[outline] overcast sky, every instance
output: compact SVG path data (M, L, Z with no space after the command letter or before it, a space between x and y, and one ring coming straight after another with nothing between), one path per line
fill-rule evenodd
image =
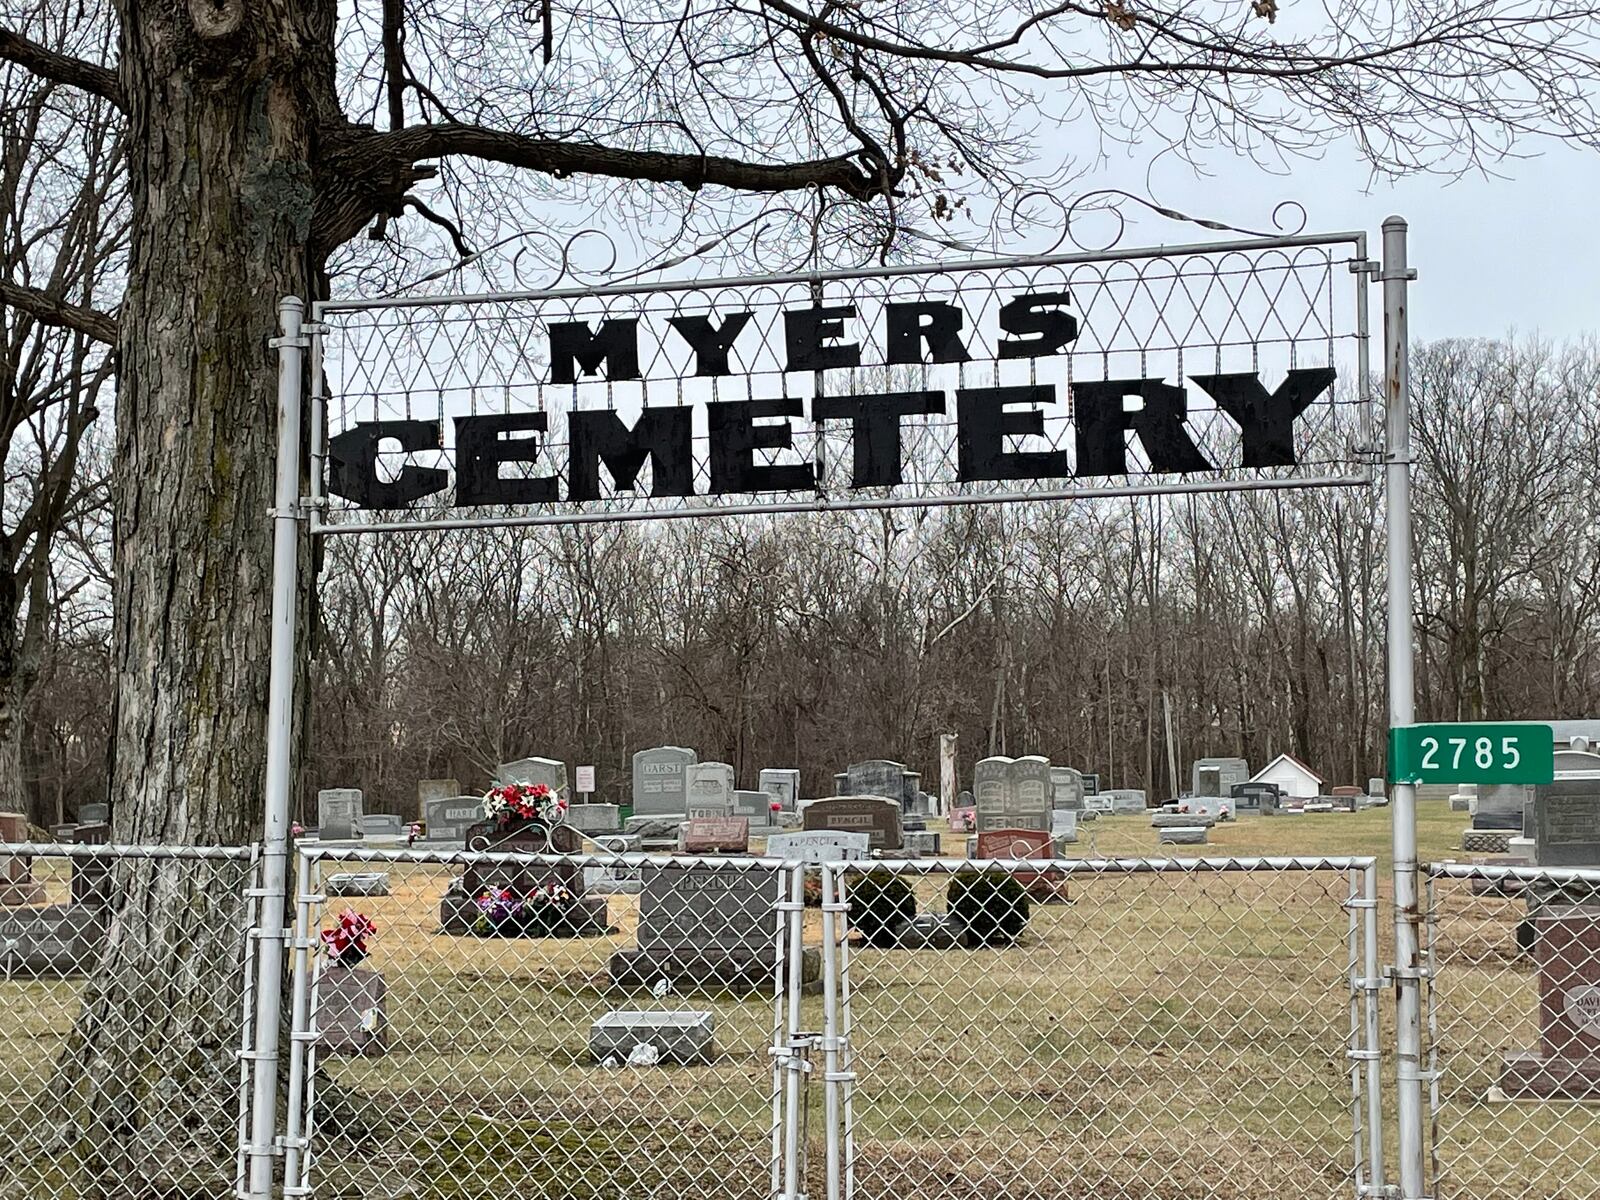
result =
M1596 201L1600 194L1600 153L1538 143L1539 157L1499 164L1503 178L1468 177L1455 182L1427 177L1368 184L1368 174L1352 154L1332 152L1322 161L1300 164L1292 177L1273 177L1244 162L1231 171L1217 158L1211 162L1214 178L1198 179L1177 163L1153 177L1155 199L1172 208L1250 228L1269 229L1273 205L1290 198L1306 206L1308 233L1366 229L1376 257L1382 220L1391 213L1406 217L1411 228L1410 257L1420 276L1413 292L1412 337L1500 336L1511 330L1562 339L1600 331L1600 224ZM1206 240L1207 231L1151 220L1130 233L1123 244ZM1124 173L1113 163L1102 183L1144 194L1145 168L1129 162Z

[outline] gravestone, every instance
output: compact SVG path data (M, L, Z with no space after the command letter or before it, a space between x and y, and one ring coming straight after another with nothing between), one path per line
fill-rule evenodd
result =
M867 760L847 767L845 772L834 776L839 795L878 796L893 800L904 806L909 796L915 789L909 786L905 764L888 760Z
M942 840L939 832L929 831L916 831L906 830L903 835L903 855L909 859L939 857L942 847Z
M109 903L112 897L112 861L105 857L75 857L72 861L70 884L70 896L74 904L99 905ZM102 824L78 825L73 832L74 843L80 845L108 845L110 838L110 825Z
M567 767L564 762L537 757L529 757L498 765L496 778L500 784L513 783L528 785L544 785L555 793L565 795L568 785Z
M613 804L588 803L569 806L565 814L565 823L580 832L591 837L619 832L621 828L620 808Z
M1251 812L1262 813L1276 809L1281 794L1277 785L1263 782L1248 782L1234 785L1232 795L1236 813Z
M1509 1099L1600 1100L1600 908L1586 905L1546 904L1530 916L1534 935L1532 951L1538 970L1540 1042L1537 1050L1507 1056L1498 1085Z
M103 802L81 804L78 809L78 824L101 824L109 822L109 805Z
M634 754L632 762L632 791L634 815L643 817L676 815L682 817L688 813L689 772L697 763L696 751L681 747L664 746L639 751Z
M1056 845L1075 844L1078 840L1078 811L1070 809L1057 809L1052 812L1050 834Z
M365 837L403 837L404 825L400 816L393 814L366 814L362 821L363 832Z
M350 1056L375 1057L386 1054L388 1033L385 1011L386 983L381 973L367 968L334 966L324 971L317 984L319 994L316 1012L317 1043L322 1052Z
M1151 814L1151 826L1156 829L1198 826L1210 829L1217 820L1209 814L1179 811L1173 812L1157 811Z
M979 761L975 769L976 829L980 834L990 830L1027 829L1047 833L1053 804L1051 766L1046 758L1031 756L1013 760L1001 755Z
M729 817L690 817L683 827L681 847L684 853L695 855L728 854L741 855L749 852L750 822L745 816Z
M808 801L801 808L802 828L806 831L824 831L868 834L873 851L895 851L903 848L903 830L899 806L891 800L872 796L841 796Z
M1376 798L1384 798L1387 794L1385 781L1381 778L1374 777L1368 779L1367 788L1367 795Z
M63 823L50 825L50 833L52 841L58 844L70 844L73 840L73 833L77 827L77 823ZM2 835L0 841L6 840Z
M591 1060L596 1063L626 1064L639 1046L650 1046L654 1051L654 1062L681 1065L708 1064L714 1060L714 1013L707 1011L669 1010L665 1011L613 1011L599 1018L591 1025L588 1046Z
M1191 793L1195 796L1231 796L1234 785L1247 782L1250 776L1247 760L1237 757L1205 757L1193 761L1191 769Z
M1531 822L1537 864L1542 867L1591 867L1600 865L1600 778L1568 778L1533 787Z
M454 779L428 779L419 781L416 788L419 814L423 812L430 801L447 800L460 796L462 791L459 781Z
M1146 793L1139 789L1112 789L1100 793L1108 802L1107 811L1115 815L1143 814L1146 810Z
M586 894L604 895L637 894L643 890L642 868L622 863L608 863L603 865L588 865L583 868L583 877Z
M331 874L327 879L324 886L326 895L333 897L360 897L387 896L391 894L388 876L385 872L372 871Z
M1100 777L1098 773L1090 772L1084 772L1082 776L1084 784L1085 797L1096 794L1100 791Z
M1158 830L1158 844L1173 844L1186 845L1207 843L1209 830L1207 826L1199 825L1167 826Z
M675 989L710 988L747 992L773 987L779 891L788 874L781 867L723 867L674 863L646 868L644 888L640 898L637 948L616 950L608 965L613 984L653 988L664 980ZM804 952L802 983L809 984L820 976L820 953L813 949Z
M1183 811L1185 807L1192 813L1208 817L1216 821L1229 821L1234 817L1232 796L1196 796L1187 798L1180 803L1179 811Z
M426 828L424 837L427 842L447 843L453 846L464 845L467 830L484 819L483 800L479 797L457 795L452 797L424 801L422 813Z
M770 769L764 769L759 773L758 784L759 789L769 794L779 803L782 810L788 812L794 812L798 810L800 795L800 771L796 769Z
M1020 859L1050 859L1054 857L1053 840L1048 832L1043 833L1030 829L997 829L978 832L975 846L976 858L1005 860Z
M773 835L767 842L765 856L787 861L817 864L828 862L854 861L868 859L871 847L871 838L869 833L836 831L814 831Z
M11 975L84 976L91 974L96 965L105 939L108 919L103 906L86 904L67 904L36 908L31 907L0 910L0 977Z
M756 791L735 789L732 794L732 815L745 818L753 829L776 827L777 814L772 811L772 805L779 802L768 792L761 790Z
M43 883L34 877L32 857L20 855L0 855L0 908L38 904L46 897ZM16 813L0 813L0 843L22 844L29 841L28 823L24 815Z
M1052 804L1054 809L1060 810L1081 811L1084 806L1085 793L1083 775L1073 767L1052 767L1050 771L1052 787Z
M320 790L318 794L318 839L323 842L363 839L363 797L360 789L340 788Z
M484 896L503 888L519 899L541 888L559 886L571 893L575 899L551 931L553 936L583 937L604 935L608 926L608 907L604 897L586 895L580 866L575 861L560 859L553 861L470 862L441 900L440 923L445 934L458 935L473 933L483 911L478 902ZM581 839L575 830L565 825L547 826L535 821L503 830L492 820L481 820L469 828L463 838L466 850L529 855L572 855L581 853Z
M1084 809L1085 813L1100 814L1111 814L1113 810L1113 795L1107 791L1088 792L1086 787Z
M731 765L719 762L697 763L689 769L688 800L687 816L692 817L723 817L732 815L735 774Z
M1469 810L1471 814L1471 830L1519 831L1522 826L1524 809L1532 800L1532 787L1520 784L1479 784L1476 795L1469 798Z

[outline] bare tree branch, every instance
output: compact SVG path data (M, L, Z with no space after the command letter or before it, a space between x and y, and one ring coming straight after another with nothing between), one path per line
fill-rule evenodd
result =
M113 70L51 50L22 36L9 28L0 26L0 59L14 62L42 78L78 88L108 100L120 108L126 108L118 75Z
M44 324L69 329L106 344L114 346L117 340L117 322L114 316L85 307L68 303L39 290L0 279L0 302L27 313Z

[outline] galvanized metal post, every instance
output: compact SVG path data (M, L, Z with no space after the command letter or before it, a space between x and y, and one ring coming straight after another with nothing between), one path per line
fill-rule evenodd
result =
M289 296L280 302L281 337L274 342L279 354L277 472L273 517L273 556L262 888L260 916L250 1155L249 1194L252 1200L270 1200L273 1186L286 894L290 832L290 764L296 640L296 596L298 569L301 385L305 338L302 331L303 301Z
M1388 685L1391 729L1414 723L1413 635L1413 554L1411 512L1411 451L1409 427L1408 282L1417 276L1407 265L1407 224L1401 217L1391 216L1383 223L1383 254L1380 278L1383 283L1386 440L1385 463L1385 510L1387 545L1387 621ZM1401 1195L1407 1200L1417 1200L1425 1195L1424 1168L1421 1041L1421 973L1415 786L1396 782L1392 801L1397 1079L1398 1172Z

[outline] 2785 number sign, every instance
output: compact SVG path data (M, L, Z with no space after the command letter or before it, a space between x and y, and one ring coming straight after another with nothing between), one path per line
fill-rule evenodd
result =
M1428 724L1397 728L1390 731L1390 781L1397 783L1502 783L1525 784L1551 783L1553 776L1553 735L1549 725L1520 723L1484 724Z

